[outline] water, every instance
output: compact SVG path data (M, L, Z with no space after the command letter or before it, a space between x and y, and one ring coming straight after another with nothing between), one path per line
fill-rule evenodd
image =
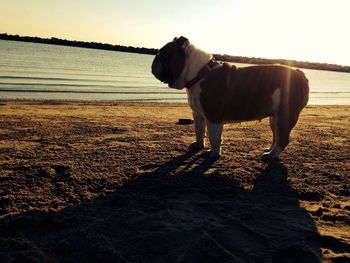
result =
M0 98L18 99L89 100L125 100L186 102L186 92L171 89L154 78L150 71L153 56L149 55L127 53L71 47L0 40ZM303 70L310 81L310 99L309 104L350 104L350 74L346 73L312 70Z

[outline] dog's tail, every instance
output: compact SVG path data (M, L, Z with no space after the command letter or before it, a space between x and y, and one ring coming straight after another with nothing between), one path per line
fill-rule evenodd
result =
M296 69L296 73L294 87L293 87L298 96L297 100L300 104L298 105L300 110L302 110L307 104L309 100L309 81L302 70L298 69Z
M285 128L290 131L296 123L299 117L300 113L307 104L309 99L309 82L302 70L287 68L283 68L285 74L284 77L284 88L281 97L281 102L279 108L279 116L282 116L284 122L288 127Z

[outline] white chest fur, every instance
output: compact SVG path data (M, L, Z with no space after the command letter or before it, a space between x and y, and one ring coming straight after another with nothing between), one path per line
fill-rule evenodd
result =
M193 112L193 114L198 116L202 118L205 118L205 116L203 108L200 102L200 92L201 94L200 82L198 82L190 89L186 89L187 93L188 101L188 103Z

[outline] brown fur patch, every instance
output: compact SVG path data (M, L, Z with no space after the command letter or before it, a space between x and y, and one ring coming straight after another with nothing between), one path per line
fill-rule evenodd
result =
M210 72L200 85L202 90L200 100L205 114L208 120L215 123L220 123L223 121L236 121L257 120L274 115L272 96L273 92L280 87L281 91L281 99L278 111L288 115L294 115L293 112L298 114L306 104L308 100L308 81L302 71L293 69L289 67L277 65L263 65L240 68L225 63L222 67L216 69Z

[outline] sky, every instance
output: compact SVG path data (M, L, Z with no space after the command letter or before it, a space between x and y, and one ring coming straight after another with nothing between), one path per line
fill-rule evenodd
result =
M45 37L55 37L73 40L90 41L140 47L159 48L177 36L186 36L195 45L211 53L226 54L240 56L293 59L305 61L350 65L350 0L344 0L174 0L129 0L125 1L119 0L0 0L0 33Z

